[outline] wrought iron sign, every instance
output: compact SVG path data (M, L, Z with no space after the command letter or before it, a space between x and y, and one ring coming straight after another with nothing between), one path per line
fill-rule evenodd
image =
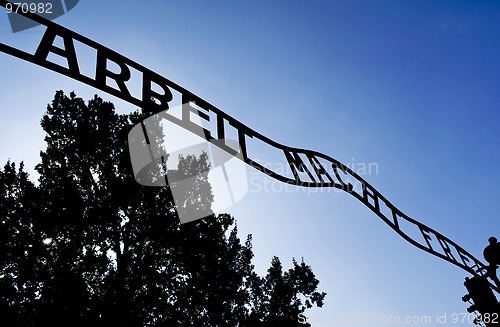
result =
M457 266L474 275L484 275L488 267L457 244L440 233L406 215L359 175L350 168L329 156L315 151L290 147L276 142L255 131L177 84L116 52L64 27L44 18L28 12L22 15L47 28L36 50L32 54L0 42L0 51L67 76L115 96L139 107L150 106L152 98L156 100L156 112L167 110L175 92L181 95L182 111L180 117L167 114L162 117L193 133L199 134L216 146L269 176L284 183L311 188L337 188L352 195L372 211L405 240L417 247ZM258 141L270 146L275 153L282 158L282 162L290 168L292 175L287 175L277 170L263 166L247 148L249 141ZM97 53L94 76L87 76L81 73L74 42L79 42ZM140 96L132 95L126 84L131 79L131 68L142 74L142 92ZM236 150L225 142L229 127L236 133L240 149ZM192 119L193 114L199 118L214 124L215 128L211 130L204 129ZM49 60L51 53L62 57L67 65L61 65ZM57 36L63 40L63 47L58 47L53 44ZM121 71L111 72L109 63L114 63ZM0 0L0 4L4 7L11 2ZM158 87L162 89L164 93L157 93ZM112 79L116 87L109 84ZM498 287L491 285L498 292Z

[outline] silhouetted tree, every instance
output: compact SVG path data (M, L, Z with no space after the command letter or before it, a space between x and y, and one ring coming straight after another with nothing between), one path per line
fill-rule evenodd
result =
M223 214L181 225L169 187L147 187L139 185L133 177L127 143L127 135L131 128L153 113L146 110L125 115L117 115L113 105L96 96L86 103L72 92L69 97L58 91L40 123L46 134L47 149L40 153L41 161L36 168L40 176L37 185L31 182L21 163L18 168L9 161L0 172L0 305L3 326L258 326L297 325L297 316L313 305L322 306L325 293L316 292L318 282L309 266L293 261L293 267L284 273L279 258L274 258L266 276L261 277L254 272L251 234L243 245L237 235L237 228L233 217ZM197 166L201 171L210 169L205 158L189 156L180 159L177 173L182 172L185 165ZM193 193L208 183L201 173ZM164 135L158 134L155 141L161 142Z

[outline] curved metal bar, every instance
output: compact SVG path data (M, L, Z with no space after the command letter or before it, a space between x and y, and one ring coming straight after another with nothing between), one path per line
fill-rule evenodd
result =
M331 187L341 189L355 197L371 210L405 240L420 249L434 255L455 265L474 275L483 275L487 267L463 248L440 233L406 215L382 195L377 190L350 168L329 156L315 151L291 147L276 142L257 132L180 86L143 66L100 44L42 17L29 13L21 14L47 27L44 35L35 53L28 53L0 42L0 51L59 73L113 95L139 107L151 106L151 98L157 100L154 105L157 112L168 109L168 104L173 98L171 90L175 90L182 95L182 119L166 114L164 118L196 134L200 134L200 126L190 120L191 113L200 116L206 120L210 120L209 113L216 116L217 134L214 138L209 131L202 128L204 137L208 136L207 140L231 154L235 154L235 150L224 143L227 125L237 130L240 149L238 158L267 175L282 182L305 187ZM282 173L263 166L248 154L247 143L251 139L260 140L281 153L294 176L286 176ZM97 52L96 68L94 78L81 74L73 41L77 41ZM127 88L126 83L130 78L130 67L143 74L142 97L133 96ZM57 54L68 61L65 67L48 60L49 53ZM107 65L110 61L119 66L121 70L118 74L108 70ZM54 46L55 37L61 37L64 42L64 49ZM153 91L152 83L163 88L163 94ZM107 84L108 79L114 80L118 89ZM409 229L415 230L420 237L410 236ZM7 1L0 0L0 5L5 7ZM499 292L498 288L490 282L493 289Z

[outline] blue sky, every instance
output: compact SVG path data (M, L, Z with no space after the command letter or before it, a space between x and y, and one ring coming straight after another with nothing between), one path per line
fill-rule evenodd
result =
M500 3L493 1L256 1L105 1L82 0L79 5L56 22L113 49L177 83L254 129L280 143L323 152L356 169L373 164L377 166L362 176L405 213L442 233L482 260L482 251L490 236L498 236L500 204L497 186L500 182L499 164L500 44ZM236 217L241 235L253 233L256 270L264 274L273 255L278 255L286 267L290 267L292 257L305 259L321 281L320 288L328 293L325 308L309 312L313 326L352 326L383 325L390 316L431 316L431 323L419 323L426 326L436 326L436 314L447 314L447 322L451 323L452 315L465 313L467 305L460 300L466 292L463 283L467 273L406 243L369 210L348 194L331 191L309 193L301 189L283 185L249 169L250 191L243 200L227 210ZM1 89L0 106L0 162L25 160L30 168L36 165L38 153L44 145L39 121L56 90L73 91L86 100L96 93L115 104L120 113L136 109L129 104L82 84L4 54L0 54ZM0 36L3 42L24 49L35 49L43 33L42 27L14 34L10 32L7 18L4 13L0 18ZM91 55L80 58L82 65L91 67Z

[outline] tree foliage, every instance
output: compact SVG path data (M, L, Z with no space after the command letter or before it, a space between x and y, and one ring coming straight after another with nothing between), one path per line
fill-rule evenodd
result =
M296 316L314 305L322 307L325 294L317 291L318 282L309 266L293 261L293 267L284 272L279 258L274 257L266 276L260 277L254 272L251 234L243 244L238 237L235 219L227 213L180 225L169 187L143 187L135 181L131 168L126 136L133 126L152 114L146 110L118 116L113 105L96 96L87 103L73 93L68 96L58 90L40 123L46 134L46 149L40 153L41 161L36 167L39 177L38 184L32 183L22 164L8 162L0 172L0 308L3 326L111 326L255 326L298 325ZM186 157L179 161L178 172L182 173L184 165L194 165L202 169L209 169L204 158ZM156 141L161 141L163 136L158 134Z

